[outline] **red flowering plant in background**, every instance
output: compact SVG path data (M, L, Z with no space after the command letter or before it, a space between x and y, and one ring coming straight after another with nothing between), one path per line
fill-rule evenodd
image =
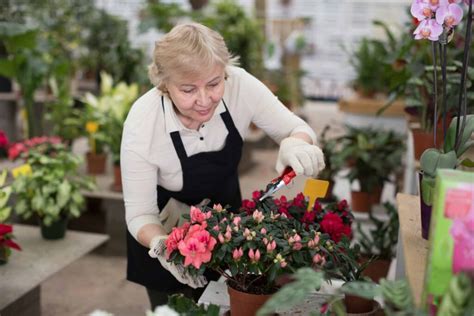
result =
M7 156L8 151L9 143L8 137L6 135L3 130L0 130L0 158L6 158Z
M0 223L0 263L5 263L11 253L11 249L20 250L21 250L21 247L16 243L12 240L14 238L12 232L12 226L10 225Z
M308 210L308 199L302 193L298 193L292 200L288 200L285 195L278 198L269 197L262 201L259 201L263 191L254 191L252 195L252 200L243 200L241 210L249 213L256 208L260 208L280 214L289 218L293 218L302 223L308 228L310 224L316 229L329 235L332 240L337 243L341 241L344 236L351 240L352 236L352 230L351 226L354 218L346 200L342 200L339 202L330 203L324 205L316 201L313 207Z
M10 146L8 153L8 158L11 160L15 160L20 157L26 157L30 149L34 148L38 150L43 153L48 153L54 151L54 145L62 142L61 138L54 136L52 137L42 136L40 137L35 137L26 140L22 142L18 142Z
M283 215L277 212L255 208L251 212L231 213L218 204L213 206L191 207L188 222L179 227L173 229L166 242L167 247L166 254L169 261L178 264L183 264L191 274L201 274L208 268L216 271L227 279L228 285L238 290L249 293L264 294L274 293L277 289L276 279L281 275L294 272L298 268L310 266L315 268L333 264L329 262L335 257L330 254L338 248L328 235L316 230L312 224L306 225L293 217Z

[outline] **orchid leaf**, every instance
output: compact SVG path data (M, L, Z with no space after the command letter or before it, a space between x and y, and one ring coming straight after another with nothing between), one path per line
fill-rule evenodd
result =
M474 114L466 115L466 122L462 137L461 138L461 143L460 148L457 153L458 158L467 148L465 146L474 131ZM448 129L444 145L444 151L447 152L454 150L455 144L456 135L457 117L454 117ZM462 127L463 118L461 118L460 123Z
M428 205L432 205L435 187L435 180L436 179L424 176L423 177L421 184L421 192L422 198L424 203Z
M441 168L446 169L454 169L457 163L457 157L454 150L444 153L437 149L431 148L424 151L420 159L421 168L426 175L433 177L436 175L436 170Z
M470 168L474 168L474 161L470 160L472 159L466 158L460 163L460 165Z

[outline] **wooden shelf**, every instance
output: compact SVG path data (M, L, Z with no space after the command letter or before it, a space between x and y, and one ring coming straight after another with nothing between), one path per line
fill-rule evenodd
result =
M381 109L384 105L386 103L386 99L376 99L368 98L352 97L354 98L342 99L339 100L339 107L341 111L355 114L376 116L377 111ZM386 117L400 116L404 117L406 115L404 111L405 105L404 101L396 101L382 113L381 116Z
M421 221L419 196L398 193L397 198L398 212L399 216L401 241L403 245L404 260L406 275L411 288L415 303L419 306L421 301L423 288L428 250L428 241L421 238Z

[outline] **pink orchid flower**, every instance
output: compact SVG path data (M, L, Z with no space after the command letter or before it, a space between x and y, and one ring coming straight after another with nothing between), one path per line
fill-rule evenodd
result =
M417 19L418 21L422 21L426 19L430 19L432 16L434 12L428 2L424 2L416 1L417 0L413 1L410 9L411 15Z
M440 38L439 37L443 31L443 27L437 23L434 19L431 19L427 20L423 20L414 31L415 39L428 39L432 41L436 41Z
M446 6L440 6L440 7L436 12L436 22L441 25L444 23L445 26L450 28L454 26L459 24L462 19L463 15L463 10L459 5L455 3L452 3Z

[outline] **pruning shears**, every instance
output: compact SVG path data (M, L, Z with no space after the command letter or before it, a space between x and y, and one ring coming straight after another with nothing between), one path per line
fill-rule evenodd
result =
M283 187L288 185L296 176L296 174L292 168L290 167L286 167L283 172L280 176L274 179L268 184L266 188L266 192L260 197L259 201L263 201L266 198L272 195Z

